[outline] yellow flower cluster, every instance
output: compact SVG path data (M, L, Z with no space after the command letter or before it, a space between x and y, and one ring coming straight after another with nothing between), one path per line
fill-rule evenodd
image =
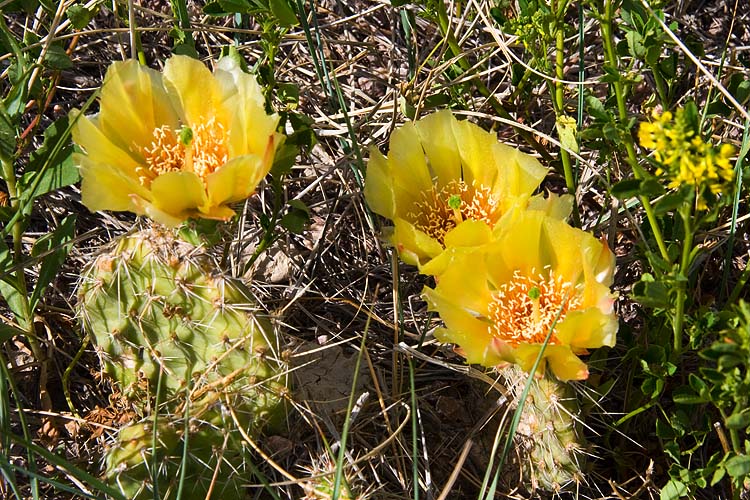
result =
M709 189L714 195L727 191L734 177L734 172L731 159L735 149L730 145L724 144L717 148L703 140L696 126L692 124L684 108L680 108L674 113L667 111L660 114L654 113L653 117L654 121L641 123L638 134L640 143L643 147L654 151L653 158L659 166L655 172L656 176L665 176L668 180L668 187L674 189L686 184L693 185L696 191L697 206L700 210L706 208L702 193L705 188Z
M284 137L275 131L280 117L266 114L262 92L254 77L243 72L236 61L230 58L221 58L212 74L201 62L186 56L173 56L166 63L162 73L144 67L135 60L113 63L108 70L102 87L99 114L85 117L74 111L73 139L84 152L73 156L82 174L82 201L91 210L130 211L169 226L175 226L192 217L227 220L235 213L227 204L247 199L270 170L276 150Z
M439 341L456 344L468 362L490 367L511 361L530 371L541 350L545 362L560 380L587 379L588 367L577 357L591 348L614 345L618 323L613 311L614 296L610 292L615 261L607 245L588 233L571 227L564 221L573 205L570 196L531 196L548 171L533 158L497 141L496 137L470 122L457 120L449 111L441 111L399 128L392 135L387 157L372 148L365 187L365 196L372 210L394 222L385 235L406 262L419 266L421 273L435 276L436 288L425 287L424 295L431 309L438 312L446 326L434 332Z

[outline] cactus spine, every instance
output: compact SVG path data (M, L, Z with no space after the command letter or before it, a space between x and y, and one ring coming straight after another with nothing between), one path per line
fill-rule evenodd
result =
M242 498L241 482L224 479L212 485L211 477L225 478L240 469L244 447L236 429L238 425L251 435L267 424L278 424L283 418L283 397L286 390L285 366L276 355L276 337L269 321L260 316L242 285L218 272L218 267L208 253L179 239L169 230L153 228L122 237L108 250L98 256L84 272L79 291L79 305L84 329L94 340L104 368L144 417L144 421L122 430L107 457L107 475L131 498L153 498L153 484L159 477L171 485L181 467L187 467L190 497L203 498L209 489L222 491L222 498ZM182 458L185 439L189 442L186 464ZM217 465L225 464L223 474L215 475ZM152 423L155 416L157 424L155 437Z
M530 485L532 490L540 489L547 491L558 492L582 480L586 460L584 439L582 435L578 419L580 410L576 394L568 383L557 381L551 373L546 373L540 377L532 377L529 393L525 402L516 435L520 442L521 453L528 463L523 469L524 477ZM505 369L504 374L515 400L519 402L530 375L514 366Z

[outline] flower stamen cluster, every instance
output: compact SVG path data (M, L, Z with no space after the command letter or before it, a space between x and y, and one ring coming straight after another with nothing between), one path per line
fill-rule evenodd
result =
M543 273L534 276L534 270L526 276L516 269L511 280L500 285L492 295L492 300L488 305L490 324L487 328L492 336L514 347L522 343L544 343L550 330L557 322L561 322L569 311L578 309L581 304L580 295L576 293L573 284L555 275L548 266ZM553 331L548 345L555 345L561 343Z
M502 215L498 201L489 187L481 185L474 181L470 185L462 180L453 180L440 189L436 187L421 193L421 199L414 203L412 210L407 213L406 219L417 228L443 244L445 234L465 220L477 220L482 221L493 227Z

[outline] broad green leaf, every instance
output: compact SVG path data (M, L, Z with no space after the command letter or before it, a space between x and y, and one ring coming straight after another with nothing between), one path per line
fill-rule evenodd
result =
M75 183L80 179L78 168L73 164L72 158L73 148L69 141L70 135L70 129L67 115L52 123L44 132L44 142L38 149L31 154L26 170L20 181L20 198L22 203L26 203L44 194Z
M0 294L15 317L17 322L21 324L26 324L28 319L27 306L25 294L20 290L18 284L15 280L16 273L23 273L23 269L14 270L15 264L10 250L6 244L4 239L0 238Z
M750 475L750 455L738 455L729 459L725 464L727 472L732 478L743 479Z
M68 215L53 232L47 234L38 240L32 248L32 256L41 258L41 265L36 286L31 295L30 300L30 309L33 311L44 292L46 288L57 275L60 267L64 261L70 249L69 242L73 239L75 228L76 215Z
M0 154L7 161L12 161L16 148L16 128L4 105L0 103ZM4 172L0 169L0 176L4 177Z
M700 404L708 402L708 398L707 398L695 393L691 388L682 386L684 387L679 387L673 391L672 397L674 402L678 404L682 404L691 405Z
M4 323L0 323L0 344L9 339L15 336L20 335L26 335L23 331L10 325Z
M676 500L683 497L687 495L688 491L687 486L683 483L677 480L672 479L663 487L660 493L660 500Z
M87 9L84 5L76 4L71 6L66 10L66 14L72 25L75 29L82 29L86 27L99 10Z
M726 423L727 428L732 429L743 429L750 426L750 410L745 410L745 411L731 415L727 418Z
M632 30L627 32L625 36L627 41L629 51L631 56L638 59L642 59L646 52L646 48L644 44L644 37L639 33Z
M247 14L253 11L252 5L246 0L218 0L207 3L203 8L203 12L208 15L215 16L225 16L237 13L242 14Z
M295 234L300 234L304 229L310 220L310 210L301 200L292 200L288 203L290 210L281 218L280 225Z
M290 7L286 0L270 0L270 10L279 22L281 26L286 27L298 24L298 21L294 11Z
M610 190L610 194L614 197L620 199L627 199L636 196L640 194L640 189L641 181L637 179L627 179L616 183Z
M73 63L63 47L59 45L53 44L49 46L44 58L43 63L47 68L54 70L64 70L73 67Z

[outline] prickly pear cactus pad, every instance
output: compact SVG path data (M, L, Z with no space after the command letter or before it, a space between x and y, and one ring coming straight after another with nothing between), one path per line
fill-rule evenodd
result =
M271 420L276 420L286 383L284 364L277 358L277 340L270 322L262 316L240 283L221 274L212 258L203 250L176 238L173 232L162 228L152 228L122 237L93 261L84 272L79 291L79 309L85 331L94 339L103 367L144 414L155 411L147 405L159 404L159 412L181 411L190 402L191 413L202 413L204 420L212 421L221 417L220 405L231 405L245 429L257 427Z
M569 384L556 380L552 374L546 373L541 376L531 376L514 365L501 370L516 403L520 400L526 384L530 382L530 388L524 405L516 434L522 461L521 466L524 478L530 490L542 490L554 492L570 489L574 489L574 485L585 480L587 450L580 423L580 409L577 397L573 389Z
M231 433L215 428L197 419L192 419L188 425L178 419L182 417L176 414L174 418L163 416L158 420L156 426L149 420L132 424L122 428L106 454L106 475L129 500L153 499L156 493L161 500L176 499L181 481L183 485L182 498L205 500L210 490L211 497L226 500L240 500L248 497L244 486L252 475L243 468L245 451L232 440Z

